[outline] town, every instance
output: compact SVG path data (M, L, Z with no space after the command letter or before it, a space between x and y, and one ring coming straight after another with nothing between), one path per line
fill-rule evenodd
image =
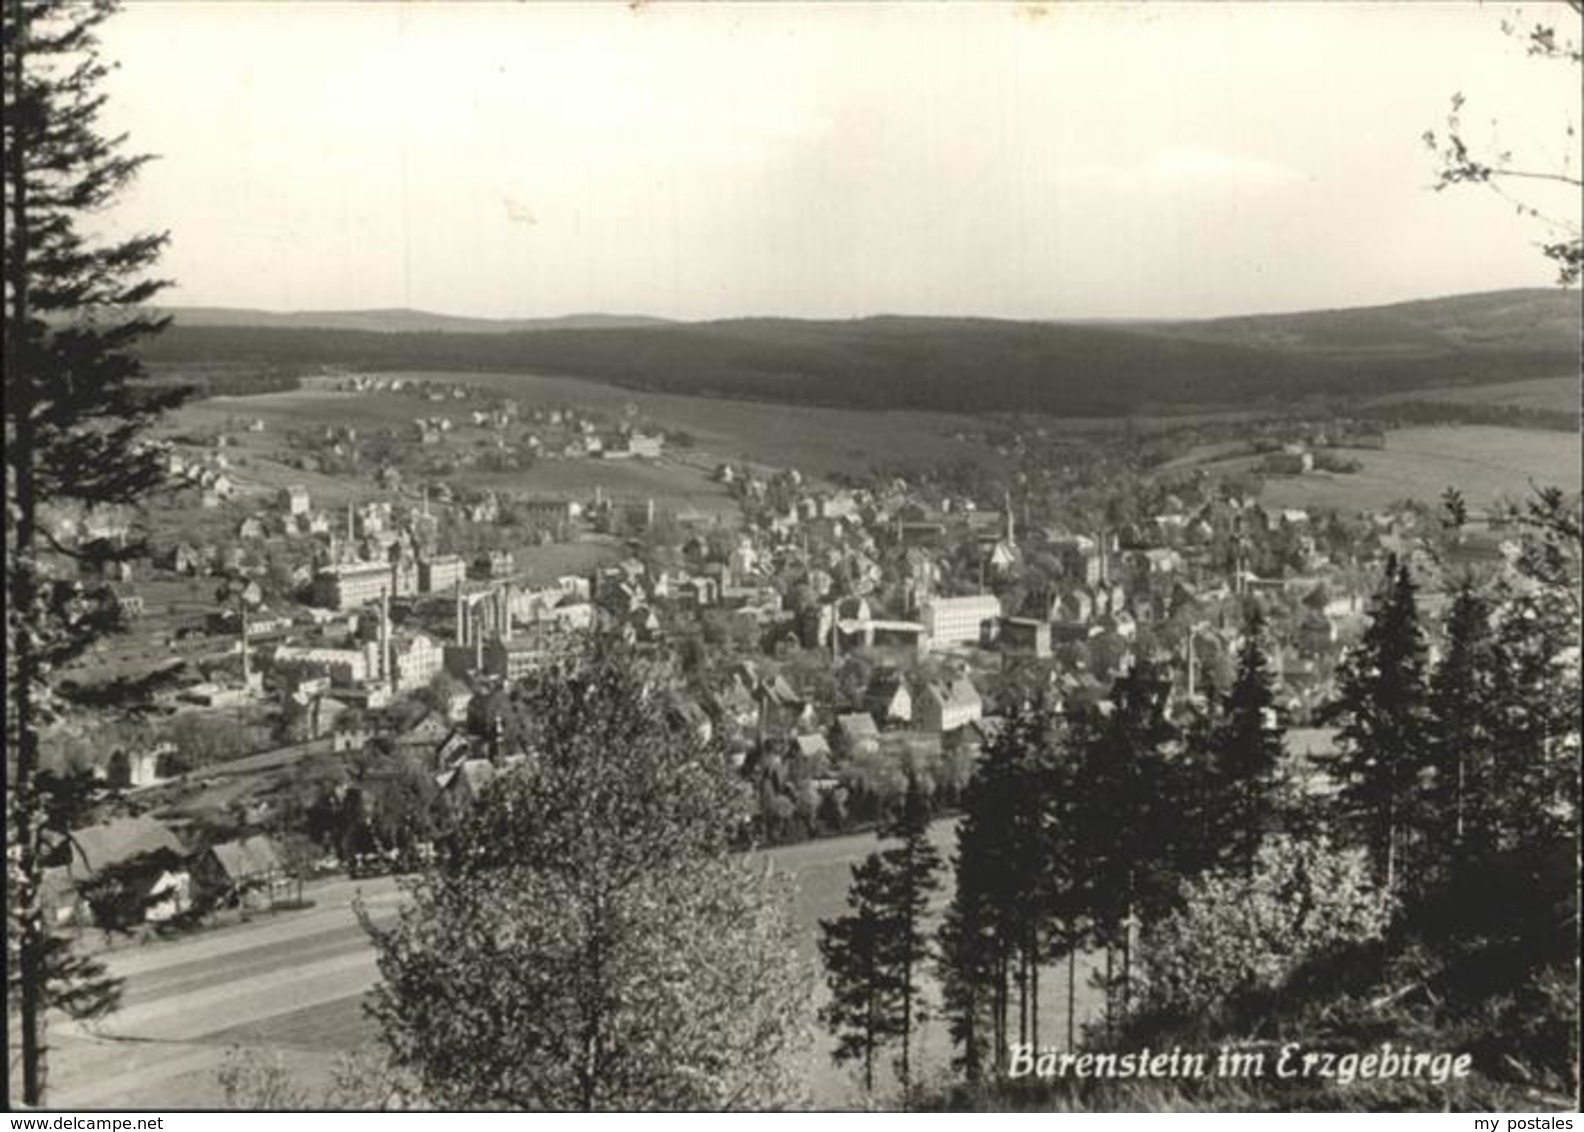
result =
M8 1104L32 1112L296 1111L379 1113L718 1111L1564 1111L1577 1102L1580 711L1579 136L1580 0L1525 13L1472 5L863 5L185 4L12 0L4 6Z
M1172 714L1185 719L1229 681L1251 600L1269 625L1279 713L1298 773L1323 792L1333 733L1315 715L1333 696L1337 661L1359 636L1387 554L1413 563L1430 626L1446 601L1437 579L1445 568L1502 571L1517 550L1499 509L1477 512L1451 533L1425 501L1355 512L1262 505L1261 478L1349 474L1352 453L1382 450L1387 434L1375 421L1267 421L1237 474L1214 475L1215 463L1150 474L1170 445L1202 444L1205 425L1158 437L1137 450L1004 427L993 438L1010 463L1004 480L955 464L934 474L807 477L798 470L711 459L691 445L667 447L665 431L571 404L530 409L456 381L353 374L306 380L342 399L467 407L417 418L408 436L342 424L272 435L262 418L237 416L211 435L160 439L172 487L143 521L166 536L144 561L114 567L127 633L80 661L74 679L152 679L151 710L141 718L62 722L45 745L54 770L92 774L113 796L50 870L56 924L130 926L91 904L95 875L136 863L141 931L168 930L278 897L306 878L350 869L357 875L409 868L490 780L524 759L510 688L591 633L610 634L674 667L667 709L705 740L719 739L756 794L757 815L743 842L777 844L868 828L895 803L910 774L928 774L949 811L1009 705L1038 697L1059 705L1105 705L1113 680L1144 659L1172 673ZM675 461L731 503L709 510L603 492L547 494L461 486L468 471L548 462ZM139 537L137 517L50 513L55 538L121 542ZM274 489L249 476L265 455L341 487L333 504L296 482ZM195 511L214 536L185 539ZM560 551L565 573L532 567Z

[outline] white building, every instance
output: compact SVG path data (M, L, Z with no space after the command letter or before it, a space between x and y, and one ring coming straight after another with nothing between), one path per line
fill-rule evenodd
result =
M994 595L975 595L955 598L932 598L924 603L921 609L921 619L932 642L935 646L977 645L984 639L986 623L995 624L1002 615L1001 601Z
M443 668L444 648L426 633L398 633L392 640L392 663L394 670L394 685L398 692L413 691L427 686Z
M314 596L317 604L337 610L349 610L394 594L395 584L394 572L390 564L375 562L357 562L329 566L320 571L314 582Z

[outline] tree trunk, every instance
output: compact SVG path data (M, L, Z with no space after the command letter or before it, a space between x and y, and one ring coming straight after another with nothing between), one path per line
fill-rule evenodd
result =
M1105 1019L1106 1033L1108 1038L1112 1037L1113 1020L1114 976L1113 955L1114 949L1112 943L1108 940L1106 945L1105 996Z
M11 145L8 154L11 207L7 275L11 294L9 348L5 362L8 409L14 427L8 442L15 486L15 515L8 603L21 622L10 643L15 661L13 697L17 745L14 781L10 785L17 859L17 890L10 895L17 906L7 912L18 917L19 1021L24 1105L41 1106L45 1087L43 911L40 906L41 870L34 813L38 744L35 691L40 672L34 633L36 512L33 483L33 410L35 393L31 362L20 350L31 317L26 159L23 145ZM23 89L29 29L21 0L9 0L7 19L14 40L11 71L7 78L15 98Z
M1075 1013L1077 945L1075 940L1069 952L1068 974L1067 1015L1067 1047L1070 1051L1076 1047L1075 1034Z
M1132 939L1134 922L1133 905L1129 902L1127 916L1123 924L1121 994L1121 1012L1125 1019L1130 1006L1131 988Z
M1039 1046L1039 955L1037 949L1037 941L1032 941L1031 946L1030 980L1030 1044L1037 1050Z

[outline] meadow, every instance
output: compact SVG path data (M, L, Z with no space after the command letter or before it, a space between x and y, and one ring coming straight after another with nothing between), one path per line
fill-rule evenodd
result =
M459 472L458 481L549 493L590 490L597 484L612 494L631 497L657 495L709 510L711 497L725 493L700 475L719 461L737 461L777 468L794 467L817 477L865 472L876 466L925 466L965 456L990 462L999 459L983 442L953 438L983 432L984 420L968 415L915 411L836 409L631 391L581 379L519 375L403 373L410 378L442 380L487 389L492 396L517 398L523 409L574 407L691 436L692 448L671 447L662 462L540 459L532 470L503 477L475 471ZM284 447L279 435L287 430L349 425L365 431L407 427L417 418L440 415L462 418L478 401L434 403L400 394L296 390L195 400L173 413L163 432L173 435L228 431L253 466L241 477L274 488L298 481L332 502L365 494L354 483L292 469L270 458ZM483 432L459 428L446 443L466 444ZM254 418L266 423L263 433L240 431Z
M1340 454L1360 461L1362 470L1349 474L1312 473L1299 476L1269 476L1260 499L1268 507L1327 508L1354 511L1382 508L1407 498L1433 502L1449 487L1456 487L1473 507L1486 507L1500 499L1519 502L1536 486L1556 485L1575 492L1580 489L1581 440L1577 434L1490 426L1452 425L1395 430L1389 433L1385 450L1347 449ZM1258 458L1243 457L1204 465L1210 470L1230 472L1255 468Z
M1525 409L1578 413L1580 402L1580 378L1575 374L1492 384L1430 387L1380 397L1373 403L1385 405L1410 401L1444 402L1458 404L1510 406Z

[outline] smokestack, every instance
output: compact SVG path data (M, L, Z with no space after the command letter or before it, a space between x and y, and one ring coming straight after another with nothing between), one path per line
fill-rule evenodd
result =
M347 507L347 538L349 545L353 544L356 538L355 523L355 508L353 503L349 501Z
M242 674L244 688L250 688L252 683L251 678L251 668L248 615L245 600L238 603L240 626Z
M502 641L508 643L512 640L513 630L510 585L502 587L501 594L502 620L501 633Z
M388 591L381 595L380 610L380 624L379 639L380 655L379 660L381 677L389 684L394 685L394 675L391 654L392 647L390 630L389 595Z

